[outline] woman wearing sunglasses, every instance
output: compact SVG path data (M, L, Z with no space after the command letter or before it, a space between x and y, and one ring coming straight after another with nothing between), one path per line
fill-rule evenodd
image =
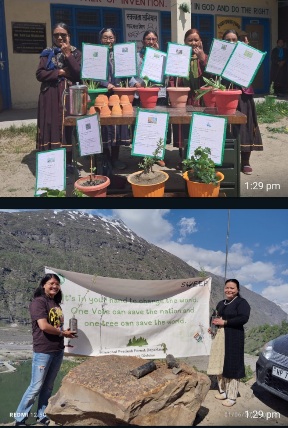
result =
M67 168L72 167L72 127L64 127L64 110L62 106L62 95L64 90L73 84L80 81L81 59L81 52L75 47L70 44L70 33L68 27L65 23L57 23L53 29L53 42L52 46L45 49L40 55L40 61L36 73L36 78L41 84L38 106L37 129L37 136L36 147L38 151L56 149L62 147L66 147L66 154Z

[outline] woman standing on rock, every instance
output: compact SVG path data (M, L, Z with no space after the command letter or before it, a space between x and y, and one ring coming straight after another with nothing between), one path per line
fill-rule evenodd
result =
M228 279L225 283L224 292L227 298L221 301L217 304L216 311L217 318L212 321L213 325L217 326L217 332L212 344L207 373L209 375L217 375L219 392L215 396L216 399L223 400L222 405L229 407L234 405L237 397L240 379L245 377L244 352L244 330L243 325L248 322L250 314L250 306L246 300L239 295L240 287L238 279ZM210 328L208 333L212 333Z
M60 287L60 278L55 274L46 274L42 279L34 294L34 298L30 304L29 309L32 322L33 348L32 371L31 381L14 415L15 419L15 426L25 426L25 420L29 417L29 413L37 396L39 396L38 400L37 415L37 424L45 425L49 425L50 421L45 414L45 410L52 393L54 382L60 368L63 359L64 349L64 337L69 338L75 337L75 331L74 333L69 329L63 330L64 319L60 303L62 300L62 293Z

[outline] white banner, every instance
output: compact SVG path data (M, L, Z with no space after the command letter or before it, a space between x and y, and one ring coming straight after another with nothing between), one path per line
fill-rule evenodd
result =
M60 0L31 0L38 3L48 2L52 4L67 4L71 5L92 6L104 7L125 8L132 7L138 9L145 9L149 8L155 10L161 10L170 11L171 5L170 7L171 1L169 0Z
M109 354L137 356L143 358L165 358L166 354L171 354L175 357L183 357L205 355L210 354L211 339L208 332L209 324L209 304L211 289L211 278L195 278L172 280L138 280L109 278L84 274L47 267L44 271L54 273L62 277L62 284L63 302L62 306L66 329L68 325L68 321L74 314L78 321L78 337L70 340L65 339L65 352L78 355L95 356Z

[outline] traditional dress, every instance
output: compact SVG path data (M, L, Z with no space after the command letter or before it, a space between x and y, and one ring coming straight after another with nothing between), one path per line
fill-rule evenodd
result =
M68 152L72 152L72 127L63 127L64 116L70 112L65 112L62 105L62 96L64 90L73 84L80 81L81 59L81 52L71 45L71 56L65 57L60 48L54 47L48 48L43 51L40 56L40 62L36 74L37 80L41 82L40 94L38 104L37 131L36 150L41 151L65 147ZM69 78L58 76L58 69L66 69L69 74Z
M248 322L250 314L250 306L244 298L237 296L232 301L226 300L220 301L216 308L217 313L222 319L227 321L226 325L218 330L215 340L215 346L212 345L207 374L213 374L217 375L220 394L225 392L229 399L236 400L238 389L239 380L245 376L244 351L244 330L243 326ZM217 364L220 360L222 367ZM224 348L224 359L223 356L223 346Z
M288 49L283 47L277 47L272 50L271 55L271 64L270 83L274 82L274 90L276 94L282 93L287 89L288 85Z

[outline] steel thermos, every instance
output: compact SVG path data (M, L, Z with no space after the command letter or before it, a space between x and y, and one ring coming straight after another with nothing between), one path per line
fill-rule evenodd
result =
M75 315L73 315L73 316L69 321L69 325L70 331L72 331L76 333L77 333L77 318L76 320Z
M80 85L78 81L75 85L69 87L69 93L65 90L63 93L63 105L65 105L66 104L64 100L65 96L69 94L68 108L68 112L70 115L81 116L86 115L87 111L88 93L88 89L86 85Z

